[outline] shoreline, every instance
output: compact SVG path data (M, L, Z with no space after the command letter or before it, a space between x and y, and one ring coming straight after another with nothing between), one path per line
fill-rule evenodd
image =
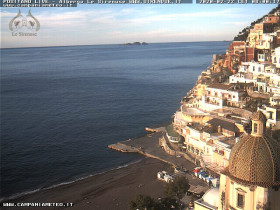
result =
M157 180L156 176L158 171L163 170L169 170L171 169L170 165L159 160L151 158L145 157L144 158L125 167L113 169L104 173L90 176L89 177L66 184L47 189L43 189L17 198L6 201L6 202L23 203L67 203L73 203L74 207L64 207L68 209L113 209L128 209L128 202L133 199L136 195L141 194L149 195L155 198L163 196L163 190L164 182ZM1 209L18 209L18 207L4 207ZM50 207L47 209L63 209L63 207ZM26 207L26 209L37 209L37 207ZM113 197L110 202L106 201ZM21 209L25 209L25 207L20 207Z
M47 190L51 190L55 188L63 186L68 185L74 184L75 182L82 181L89 178L100 175L108 173L115 170L120 170L120 169L128 167L134 164L136 164L142 161L146 158L145 156L140 159L135 161L130 162L126 164L121 165L114 168L109 169L102 172L98 172L96 173L83 176L80 177L73 180L63 182L56 184L54 184L48 187L38 188L33 190L29 190L19 193L17 193L7 197L2 197L0 198L0 202L8 202L10 201L19 199L26 196L32 195L39 192Z
M124 141L133 144L141 144L145 150L141 154L143 158L127 164L122 165L104 172L102 172L77 179L69 182L63 183L35 191L9 199L10 198L5 199L4 202L17 203L72 203L75 205L71 207L48 207L48 209L64 209L64 208L76 210L81 209L101 209L99 210L108 209L124 210L129 208L128 204L136 195L141 194L147 195L157 199L164 196L163 194L165 182L157 180L157 172L165 170L172 174L176 165L189 171L191 171L195 165L191 162L182 157L180 158L172 155L168 155L158 144L160 138L164 132L160 131L161 132L149 133L144 136ZM38 207L19 207L22 209L26 209L30 210L34 209L38 209ZM4 207L1 209L18 209L18 207Z
M31 195L35 193L38 193L45 190L49 190L58 187L71 184L76 182L82 180L98 175L101 175L109 172L115 170L121 169L137 163L142 161L142 160L146 158L150 158L154 159L154 157L148 157L147 155L135 152L135 154L141 155L142 157L138 160L127 163L123 163L123 164L113 168L108 169L104 171L86 175L76 178L72 180L62 182L57 184L53 184L47 187L45 187L34 189L27 190L19 193L16 193L6 197L0 197L0 202L7 202L18 199L22 198L22 197ZM160 127L165 126L171 123L171 121L164 121L166 122L159 123L155 125L151 126L148 127L150 128L156 128ZM132 140L136 140L145 137L151 133L147 131L146 130L146 134L143 134L136 137L130 138ZM173 165L172 164L165 161L161 161L171 165ZM124 141L119 141L114 144L116 144ZM111 150L110 148L107 149ZM128 140L123 140L126 141Z

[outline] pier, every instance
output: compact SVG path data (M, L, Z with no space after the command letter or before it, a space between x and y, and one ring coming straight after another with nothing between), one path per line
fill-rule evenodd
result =
M182 156L181 152L168 153L166 152L164 147L159 144L159 143L162 139L164 136L165 132L161 131L160 131L148 134L145 136L133 139L128 139L128 140L109 145L108 148L118 151L123 152L132 153L130 152L137 153L147 156L148 157L158 159L162 161L172 165L174 167L183 168L187 170L192 170L195 166L193 162L187 159L183 156Z

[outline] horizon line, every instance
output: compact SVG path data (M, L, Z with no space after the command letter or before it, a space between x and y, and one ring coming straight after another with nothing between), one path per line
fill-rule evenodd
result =
M111 44L89 44L73 45L60 45L44 46L38 46L22 47L3 47L5 48L0 47L1 51L3 49L14 49L31 48L43 48L60 47L70 47L87 46L92 46L109 45L123 45L127 43L113 43ZM148 44L153 44L170 43L188 43L205 42L231 42L234 40L221 40L219 41L190 41L174 42L145 42Z

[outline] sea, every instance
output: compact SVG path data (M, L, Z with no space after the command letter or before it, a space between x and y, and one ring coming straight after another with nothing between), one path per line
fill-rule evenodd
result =
M180 105L180 101L193 86L201 72L210 66L213 54L220 54L224 53L230 42L217 42L156 43L145 45L99 45L1 49L1 193L0 198L4 200L43 189L72 182L93 175L129 165L144 158L137 154L120 153L106 148L110 144L145 135L144 127L155 126L172 120L173 115Z

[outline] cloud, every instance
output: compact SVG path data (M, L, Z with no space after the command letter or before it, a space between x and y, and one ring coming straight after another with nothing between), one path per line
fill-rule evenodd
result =
M175 13L167 14L161 15L163 14L154 15L143 18L134 18L129 20L129 22L138 24L141 23L145 23L150 22L148 23L155 22L167 21L178 20L186 20L187 18L191 19L198 18L216 18L218 17L222 19L225 18L232 18L241 17L240 10L241 9L237 9L233 8L231 9L226 9L218 11L199 12L195 12Z
M226 9L218 11L200 12L192 12L161 14L157 13L148 8L149 9L143 10L132 8L124 8L119 11L110 9L90 10L80 10L60 12L43 12L39 14L36 14L36 18L40 21L42 27L49 28L59 28L63 27L64 29L75 28L75 29L79 28L86 29L86 27L92 27L97 26L104 28L109 26L114 28L117 27L132 26L144 24L148 24L150 25L156 22L177 21L185 21L189 18L203 18L210 17L212 18L217 17L224 18L228 17L233 18L240 15L240 11L236 9ZM12 17L16 14L8 12L1 13L1 17Z
M227 7L212 7L212 9L204 9L198 10L196 6L193 6L194 10L188 8L184 10L178 7L167 9L165 7L150 5L135 7L120 7L116 6L112 7L93 5L99 7L93 7L89 9L88 7L75 8L47 9L33 10L32 14L38 19L41 25L39 36L43 39L47 39L44 45L53 45L60 43L59 45L67 45L82 43L86 44L131 42L137 40L150 42L165 41L176 41L176 39L182 41L217 40L229 39L234 36L234 31L237 33L240 27L248 25L247 20L253 17L255 13L246 13L245 8ZM1 35L6 37L2 44L6 46L12 41L11 34L8 28L9 20L15 16L17 12L11 13L10 11L1 11L2 25ZM38 45L42 43L36 39L32 45ZM18 43L13 39L13 45ZM29 42L19 43L28 45Z
M3 11L0 13L0 17L3 18L10 18L15 16L16 14L17 13L6 12L8 11Z
M175 41L215 41L227 39L231 39L232 38L234 34L232 32L228 32L218 31L214 32L210 35L206 33L203 34L198 31L187 31L175 32L171 30L165 29L162 29L158 30L153 30L142 32L136 32L128 34L120 31L113 31L106 34L106 36L111 37L113 38L110 40L116 43L131 42L136 40L148 42L165 42L166 40Z
M105 11L107 10L101 11L93 11L95 12L87 11L81 11L77 10L77 11L68 12L60 13L43 13L36 16L37 19L40 20L42 26L49 28L63 27L66 28L68 27L75 28L76 31L79 27L85 26L88 26L91 21L96 19L101 21L102 17L106 19L110 19L112 18L111 11Z
M76 10L68 11L70 10L56 12L59 10L50 11L52 10L39 13L35 17L40 21L42 28L56 30L65 30L69 31L74 30L82 30L80 31L90 30L90 31L99 29L103 30L108 28L115 29L119 28L140 27L150 25L157 23L161 24L165 24L169 21L187 22L189 19L212 18L218 17L222 19L225 18L233 18L240 15L240 9L230 8L219 10L202 12L179 12L181 13L173 12L168 12L167 14L163 14L158 10L153 10L149 7L143 9L143 6L141 9L133 8L124 8L120 10L112 9L104 9L104 8L97 10L98 9L90 10ZM12 17L16 14L8 12L4 12L0 14L4 17Z
M246 27L245 26L249 25L248 21L232 21L230 22L225 22L222 24L229 25L242 26Z

